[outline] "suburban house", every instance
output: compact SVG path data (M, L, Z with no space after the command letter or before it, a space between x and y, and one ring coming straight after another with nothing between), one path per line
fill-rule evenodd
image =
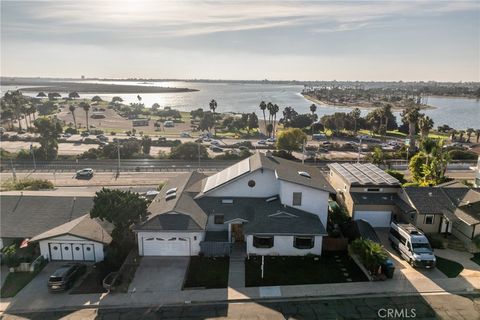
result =
M27 196L21 195L0 195L0 215L1 247L9 245L15 241L21 241L28 239L30 243L39 243L40 253L46 258L54 260L102 261L104 256L104 246L112 241L110 235L111 228L108 224L90 218L88 213L93 206L93 197L49 196Z
M197 172L188 173L171 180L165 185L149 206L149 214L146 220L133 228L137 235L139 254L145 256L158 256L167 255L190 256L202 253L208 255L229 255L232 242L245 244L246 253L252 255L301 255L322 253L322 237L326 235L329 195L335 192L321 172L316 168L273 156L258 153L210 176Z
M416 210L402 216L401 220L412 223L422 230L427 233L439 233L452 234L463 242L469 251L480 251L472 242L475 237L480 235L480 188L470 188L456 181L433 187L407 187L398 195Z
M336 192L336 199L338 203L345 207L353 220L358 220L362 219L368 222L374 227L389 227L391 221L399 216L413 211L414 209L406 202L398 196L402 189L399 181L376 166L369 163L364 164L356 163L335 163L327 165L330 169L329 176L329 180Z

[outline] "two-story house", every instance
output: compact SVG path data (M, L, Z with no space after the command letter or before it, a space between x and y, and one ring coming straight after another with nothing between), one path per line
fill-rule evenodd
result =
M158 256L167 255L186 256L197 255L201 252L208 255L229 254L231 244L237 242L245 242L247 254L276 255L305 255L310 253L320 255L322 251L322 237L326 235L329 195L335 192L321 172L316 168L273 156L257 153L209 177L196 171L171 180L167 183L148 208L149 214L146 220L134 228L137 235L139 254L146 256Z

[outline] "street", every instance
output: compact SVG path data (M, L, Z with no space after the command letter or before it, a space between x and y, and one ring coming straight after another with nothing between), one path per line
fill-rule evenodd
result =
M54 319L176 319L333 319L460 319L470 320L480 319L480 294L464 295L446 294L438 295L431 295L392 296L388 297L360 297L336 299L297 299L235 303L221 303L184 305L178 306L162 306L146 308L123 308L101 309L91 308L63 311L48 311L29 313L5 314L3 319L39 319L43 320Z

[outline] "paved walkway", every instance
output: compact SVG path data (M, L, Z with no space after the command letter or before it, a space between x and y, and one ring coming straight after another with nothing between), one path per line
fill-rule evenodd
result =
M5 265L1 265L0 270L0 287L3 286L3 282L4 283L7 276L9 272L8 267Z
M246 244L243 242L239 243L234 243L233 246L231 256L230 254L229 275L228 286L231 288L245 288L245 266L246 248Z

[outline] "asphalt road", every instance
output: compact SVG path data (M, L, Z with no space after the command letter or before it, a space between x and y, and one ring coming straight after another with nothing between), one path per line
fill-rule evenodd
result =
M350 298L336 299L321 299L280 300L265 302L225 303L198 305L169 306L149 308L94 309L94 308L64 311L50 311L20 314L5 314L3 319L37 319L41 320L56 319L175 319L314 319L455 319L474 320L480 318L480 295L459 295L448 294L444 295L377 297Z

